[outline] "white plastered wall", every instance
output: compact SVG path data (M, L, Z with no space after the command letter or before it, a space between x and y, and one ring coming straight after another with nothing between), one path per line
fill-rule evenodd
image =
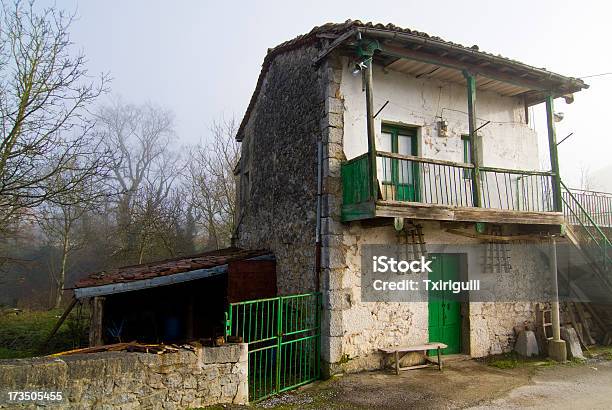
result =
M327 283L331 301L329 346L325 346L331 363L341 363L340 367L348 371L380 367L380 358L376 353L378 347L420 343L428 339L427 303L365 303L361 301L360 291L361 249L366 244L395 243L397 236L392 227L385 227L364 229L359 222L337 226L345 265ZM379 138L382 122L418 127L418 156L463 162L463 144L460 136L468 133L466 85L444 83L434 80L420 79L401 73L384 70L376 65L374 72L374 103L376 112L386 101L390 102L376 118L375 129ZM493 167L529 170L539 170L537 135L525 122L523 105L519 98L503 97L493 93L477 92L477 109L478 125L491 121L487 126L480 130L481 164ZM533 311L530 303L481 304L474 302L470 308L470 353L476 357L508 350L507 338L513 326L532 317ZM339 96L343 101L343 148L346 158L350 159L367 152L365 94L362 88L361 76L353 76L347 58L343 62ZM425 223L426 242L439 244L456 242L471 243L469 239L456 237L444 232L436 222ZM437 122L441 119L448 121L447 137L438 136Z
M424 78L418 79L409 75L375 66L373 76L374 107L376 112L386 101L390 102L374 120L379 145L381 122L388 122L419 127L418 154L424 157L463 162L463 149L461 135L468 134L467 97L465 84L446 83ZM504 97L494 93L477 90L476 107L478 127L488 121L492 122L478 131L481 161L483 166L529 170L539 170L537 135L525 122L524 107L520 98ZM344 150L347 160L367 152L366 114L365 96L360 75L354 76L346 59L343 63L341 90L344 101ZM441 118L448 122L447 137L438 136L438 122Z

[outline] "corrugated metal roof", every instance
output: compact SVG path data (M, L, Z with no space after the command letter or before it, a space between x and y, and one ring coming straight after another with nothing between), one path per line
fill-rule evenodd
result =
M227 248L225 249L213 251L191 256L165 260L136 265L121 267L104 271L93 273L86 278L80 280L76 283L75 288L83 288L113 284L120 283L125 283L156 278L192 271L211 268L229 263L236 260L241 260L253 258L259 256L270 254L270 251L260 250L247 250L236 248Z

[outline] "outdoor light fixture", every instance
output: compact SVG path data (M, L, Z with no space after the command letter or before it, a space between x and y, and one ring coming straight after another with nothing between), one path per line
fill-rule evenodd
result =
M448 121L441 119L442 120L438 121L438 133L439 137L447 137L448 135Z
M552 115L554 116L554 120L555 122L559 122L563 120L564 118L564 113L562 112L556 112Z
M370 58L366 58L362 60L355 63L352 73L354 75L356 75L368 68L368 61L372 59Z

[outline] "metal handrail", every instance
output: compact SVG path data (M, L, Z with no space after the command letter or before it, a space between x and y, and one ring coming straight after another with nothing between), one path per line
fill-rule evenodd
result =
M575 197L568 189L566 185L561 181L560 182L561 186L566 190L570 197L576 204L579 208L586 216L588 220L593 226L596 230L604 239L608 246L612 246L612 244L603 231L599 227L591 217L589 213L584 209L580 203ZM575 214L568 203L564 200L565 203L571 211ZM582 226L586 228L580 219L578 219Z

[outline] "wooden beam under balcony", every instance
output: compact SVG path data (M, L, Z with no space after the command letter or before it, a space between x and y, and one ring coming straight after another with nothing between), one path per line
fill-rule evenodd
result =
M518 211L487 208L465 207L459 207L412 202L394 201L386 201L380 200L375 203L374 217L400 217L410 219L450 221L481 222L515 224L558 225L562 224L564 220L562 212L544 212Z

